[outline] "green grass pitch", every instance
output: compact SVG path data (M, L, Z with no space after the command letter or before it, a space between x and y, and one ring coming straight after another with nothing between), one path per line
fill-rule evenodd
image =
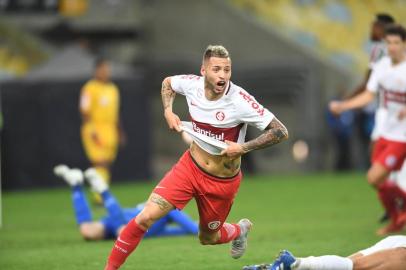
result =
M310 174L305 175L250 177L244 179L230 215L228 221L235 222L244 217L250 218L254 225L249 237L249 245L246 254L239 260L232 259L229 255L229 245L201 246L196 237L159 238L143 240L135 252L131 255L122 269L189 269L200 270L207 269L236 270L247 264L272 261L280 249L288 248L295 254L302 256L328 254L348 255L355 251L368 246L380 239L375 236L375 230L380 226L377 220L383 212L376 198L376 194L366 183L364 174ZM7 192L2 195L3 209L3 226L0 230L0 269L28 269L33 270L42 269L102 269L113 243L112 241L86 242L81 239L76 227L72 209L69 188L23 192ZM138 184L114 184L112 190L123 206L132 206L146 199L154 184L153 182ZM196 220L197 214L195 203L191 202L185 210ZM105 212L101 209L94 209L94 217L100 217Z

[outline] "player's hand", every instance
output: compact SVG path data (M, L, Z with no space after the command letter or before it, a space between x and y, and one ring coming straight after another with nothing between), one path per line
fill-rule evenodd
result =
M398 117L398 119L401 120L405 119L406 115L406 108L404 108L399 112Z
M179 127L181 126L181 122L179 117L171 111L167 110L165 110L164 115L165 118L169 127L169 129L174 130L178 131L176 132L180 132L183 130Z
M93 140L96 145L101 146L102 146L102 143L97 133L95 132L94 131L91 135L91 139Z
M119 143L120 147L123 147L127 145L127 136L126 132L121 129L119 129Z
M245 152L241 144L231 141L225 140L225 142L228 146L227 148L223 150L220 154L231 158L238 158L244 154L245 154Z
M332 113L336 115L340 115L343 111L344 113L344 109L342 104L344 103L340 101L331 101L329 104L329 109Z

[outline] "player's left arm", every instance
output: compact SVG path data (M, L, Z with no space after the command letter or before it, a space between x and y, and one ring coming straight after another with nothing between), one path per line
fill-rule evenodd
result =
M227 149L223 150L221 154L223 155L227 155L228 157L237 158L242 155L254 150L266 148L279 143L283 141L288 139L288 131L286 127L275 117L273 118L262 134L255 138L242 144L237 143L230 141L225 141L228 145Z
M121 120L118 120L117 126L117 130L119 135L119 144L122 148L123 147L127 144L127 135L123 127Z
M115 108L117 111L117 124L116 124L118 135L119 140L119 144L122 148L123 147L127 144L127 135L123 126L121 119L120 111L121 103L121 98L120 91L118 87L119 86L114 85L115 87L115 97L116 95L115 102Z
M88 84L87 84L81 89L80 96L79 109L82 119L82 120L84 123L89 121L90 119L90 113L92 105L92 99L91 90Z
M265 132L256 138L246 142L242 144L242 148L244 152L244 154L254 150L265 148L279 143L283 141L288 139L288 131L286 127L275 117L274 117L270 123L265 129Z

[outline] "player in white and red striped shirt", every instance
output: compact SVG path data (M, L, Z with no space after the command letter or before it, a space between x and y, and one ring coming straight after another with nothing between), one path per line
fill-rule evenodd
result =
M175 208L182 209L192 198L196 200L200 218L199 225L199 238L202 245L212 245L232 242L231 255L234 259L241 257L245 251L247 242L247 235L252 225L248 219L242 219L236 224L225 223L240 184L242 176L240 169L241 157L245 153L277 144L288 137L287 129L275 116L260 104L245 90L231 82L231 60L227 50L222 46L209 46L205 51L201 68L201 76L189 75L172 76L164 79L161 92L164 109L164 115L170 129L181 132L182 126L180 119L172 110L172 106L176 93L185 95L187 101L192 122L193 132L208 138L206 143L214 140L226 142L226 148L217 153L209 151L202 142L194 142L175 165L154 189L143 210L135 219L130 221L119 236L111 253L106 268L107 270L118 269L129 255L136 247L148 228L157 220ZM247 124L264 131L260 136L245 143L245 135Z
M406 156L406 30L400 25L389 26L386 32L385 38L389 57L385 57L378 62L374 68L366 88L368 90L348 100L341 102L330 102L330 108L333 113L339 114L344 111L351 109L362 107L373 101L378 92L382 97L383 106L385 107L387 112L382 127L380 136L374 148L371 159L372 164L367 174L368 182L379 191L380 196L385 195L381 198L391 218L391 223L377 232L378 234L383 235L392 232L400 231L406 223L406 213L399 210L396 206L395 197L399 197L406 201L406 192L396 185L389 185L386 180L391 172L399 170L403 164Z

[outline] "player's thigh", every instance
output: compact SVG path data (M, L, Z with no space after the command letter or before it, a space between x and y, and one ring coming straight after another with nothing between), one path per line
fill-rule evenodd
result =
M209 235L218 231L226 220L232 207L234 200L239 188L241 178L239 175L235 180L226 182L212 181L201 188L201 193L196 196L196 200L199 213L199 223L200 231Z
M406 143L396 142L386 140L382 138L378 140L376 148L372 156L372 166L368 173L368 179L375 183L381 181L386 180L381 178L386 178L391 171L396 171L400 170L404 162L406 155Z
M110 165L116 157L118 146L118 136L116 128L104 125L100 125L94 124L89 123L84 125L81 132L82 134L82 141L86 154L88 158L92 164L105 163ZM93 137L95 133L99 141L97 143Z
M103 156L103 147L95 142L93 138L94 133L95 135L96 133L99 138L99 133L98 135L97 131L93 125L89 124L84 124L86 125L82 126L81 132L82 142L85 152L89 160L93 163L98 161L101 159L99 158Z
M404 270L406 265L406 248L399 247L401 248L392 248L376 252L369 255L353 259L353 270Z

